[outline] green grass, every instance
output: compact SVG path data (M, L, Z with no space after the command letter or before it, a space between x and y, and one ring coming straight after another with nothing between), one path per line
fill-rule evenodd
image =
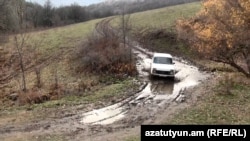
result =
M155 30L160 29L164 32L170 29L171 29L172 32L175 26L176 20L183 18L189 18L193 16L200 10L202 6L201 2L192 2L194 3L190 3L173 6L152 10L136 13L130 15L130 22L132 29L132 33L136 33L140 35L140 38L142 38L146 35L149 34ZM153 35L150 36L155 37L155 39L150 40L150 43L146 42L145 44L150 44L150 50L158 52L168 52L177 55L182 54L180 55L191 56L193 55L182 42L172 42L163 37L156 37ZM121 17L118 17L113 21L113 25L117 27L121 21ZM146 36L146 37L147 38L143 39L148 41L148 37Z
M231 123L238 124L250 123L250 90L249 85L243 84L239 81L236 81L234 85L230 88L233 95L228 95L223 92L216 90L226 86L217 85L216 89L210 91L211 93L206 94L203 99L193 106L184 110L179 113L172 119L163 123L172 124L233 124ZM143 27L151 27L157 29L167 29L167 28L175 25L175 21L180 18L188 18L194 16L201 8L201 3L199 2L189 3L189 4L173 6L174 7L168 7L155 10L138 13L131 15L131 21L134 26ZM170 51L175 46L180 49L172 51L184 52L181 54L189 56L193 54L186 48L180 42L175 45L171 44L163 38L153 40L153 49L162 52L166 51ZM230 66L225 66L221 64L216 63L205 60L204 64L210 68L215 68L218 70L226 72L235 72ZM245 78L240 77L244 80Z
M28 106L30 108L34 110L34 109L51 108L57 107L63 105L69 105L67 106L76 105L91 103L95 103L99 101L107 100L110 98L116 97L117 98L122 96L123 92L124 92L128 89L132 89L132 88L136 87L133 83L133 81L129 79L127 80L125 80L116 84L112 84L107 86L105 86L97 90L89 92L81 96L75 95L64 96L64 97L58 100L54 100L50 101L40 104L31 105L31 107ZM27 108L27 106L26 106L23 107Z
M18 120L15 120L15 123L24 123L28 121L31 121L40 119L44 119L48 118L48 113L53 113L53 111L60 107L61 108L66 106L66 107L70 108L71 106L75 106L80 105L84 107L88 106L88 104L97 104L102 101L103 102L107 104L108 103L114 98L117 99L121 98L125 96L124 94L128 89L132 89L137 87L133 82L133 80L129 79L117 83L102 87L97 90L91 91L83 95L74 95L74 94L62 97L61 99L48 101L40 104L25 105L23 106L6 107L4 110L0 110L0 124L4 124L2 125L8 124L8 122L12 119L16 117L22 116L22 118L18 118ZM43 110L47 108L46 112Z
M136 136L133 136L129 137L126 139L124 140L127 141L140 141L140 137Z
M43 135L35 136L29 135L31 136L27 135L28 136L23 135L19 135L19 136L15 138L16 137L10 138L12 139L7 139L7 141L9 140L16 141L67 141L63 135Z
M250 89L248 83L244 84L240 82L236 82L230 87L229 88L232 94L228 94L224 92L226 91L221 91L221 88L225 90L225 86L221 84L223 83L218 83L214 89L208 93L198 102L193 106L184 110L177 114L174 118L169 121L166 121L166 123L177 124L249 124L250 122ZM249 82L249 80L245 80L247 81Z
M38 31L26 33L23 35L26 37L25 46L29 49L32 47L34 47L38 55L34 55L30 62L37 62L34 60L38 60L37 64L44 63L46 64L42 65L41 74L41 80L45 86L43 88L47 89L50 84L53 83L54 78L51 73L53 69L57 68L59 77L58 80L63 80L58 83L65 82L66 84L77 80L83 76L76 77L71 75L74 70L70 66L69 60L70 56L76 49L76 47L84 41L85 41L87 36L92 33L96 23L103 19L97 19L93 20L87 22L69 25L68 26L60 27ZM26 75L27 86L29 90L34 87L36 79L34 71L30 70ZM19 86L20 77L16 77L8 84L12 87L10 91L17 91L20 89ZM9 48L13 48L12 51L16 51L14 47L14 35L11 35L8 43L6 43L4 47ZM32 55L33 51L22 54L25 56ZM56 57L60 57L60 60L55 60ZM17 38L21 40L20 36ZM48 66L46 63L46 58L47 60Z
M56 53L59 49L66 48L71 48L76 46L80 43L85 40L88 35L92 32L95 26L95 24L102 20L103 19L95 19L97 20L93 20L81 23L69 25L66 26L53 28L39 31L37 31L26 33L24 35L26 39L25 41L25 45L29 47L30 46L34 46L44 55L51 55L51 53ZM9 37L11 38L7 44L10 46L14 46L14 35ZM22 37L18 36L17 36L19 40Z
M74 71L74 68L70 68L78 65L70 66L68 60L64 55L68 55L67 52L73 52L77 49L75 47L82 43L86 38L93 30L96 24L103 19L96 19L98 20L93 20L82 23L76 24L35 32L27 33L28 39L26 43L29 46L33 46L36 44L37 49L40 53L36 57L39 61L39 58L46 58L50 56L60 56L60 52L64 52L64 54L59 62L53 62L53 60L50 61L50 65L45 68L43 68L41 74L43 83L48 87L52 82L54 78L51 73L54 68L51 64L56 64L54 65L58 70L59 78L58 78L61 82L70 83L76 81L77 78L71 76L70 71ZM177 18L181 16L185 17L193 15L197 11L198 11L200 7L200 2L192 3L180 5L142 12L136 13L131 15L131 22L135 27L139 26L143 26L164 27L171 24L172 25ZM35 81L35 77L34 72L27 74L28 89L33 88ZM18 87L17 80L14 80L11 84L15 89L19 89ZM13 46L13 40L9 41L8 45ZM19 82L20 78L17 78Z
M132 25L132 27L143 27L162 28L166 28L170 26L174 26L175 25L175 21L180 18L186 18L191 17L201 9L201 3L199 2L194 2L192 3L184 4L173 6L152 10L141 12L135 13L130 15L130 21ZM119 18L116 18L116 20L114 23L117 27L117 25L119 22Z
M42 40L42 43L38 46L39 48L45 55L50 54L55 52L59 49L64 48L72 48L76 46L86 39L87 35L88 35L92 32L94 28L96 23L100 21L102 19L98 19L96 20L92 20L87 22L60 27L42 31L38 32L31 33L30 35L27 35L31 38L27 41L31 41L28 43L41 42Z
M207 95L193 107L187 109L176 115L176 117L166 123L180 124L185 123L190 124L200 124L233 123L250 123L250 88L237 82L232 88L233 95L218 94L216 90L211 91L211 93ZM71 49L81 43L94 28L96 23L100 21L101 19L81 23L37 32L28 33L30 38L28 44L35 42L43 41L39 46L39 48L42 52L43 55L49 55L62 49ZM133 27L144 27L163 28L167 28L175 25L175 21L180 18L187 18L191 17L201 9L201 2L195 2L182 5L173 6L164 8L131 14L130 21ZM44 107L49 108L57 107L59 105L75 105L87 103L94 103L101 100L116 96L120 96L121 92L131 87L132 85L131 81L126 81L106 86L92 93L82 96L72 95L64 97L62 99L46 102L42 104L33 105L33 109ZM160 39L155 41L154 43L160 50L164 50L164 47L171 46L168 42L164 42ZM69 80L68 74L66 72L63 81ZM48 76L50 75L45 73L50 71L45 69L43 73L44 77ZM117 25L119 18L117 18L113 21L113 25ZM136 137L132 137L127 139L131 141L139 139ZM62 63L59 67L61 71L65 65ZM182 48L186 53L185 47ZM71 81L75 81L74 77ZM59 72L60 75L64 75Z
M66 141L65 137L64 137L61 135L48 135L44 136L40 136L36 137L34 141Z

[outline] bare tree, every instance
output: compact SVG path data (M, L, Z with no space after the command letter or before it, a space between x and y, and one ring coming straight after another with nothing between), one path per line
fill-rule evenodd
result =
M8 40L8 36L6 35L7 27L6 20L7 16L6 12L7 14L7 10L6 6L8 1L6 0L0 0L0 45L4 43ZM4 56L0 51L0 56L1 54L0 60L3 60Z
M124 5L121 7L120 20L120 28L122 39L122 40L124 47L130 43L126 42L128 41L128 37L127 39L128 33L131 29L130 20L130 14L128 14L127 9ZM132 49L130 46L130 62L132 62Z
M6 10L5 6L6 7L7 0L0 0L0 28L1 32L3 30L5 30L6 26L4 22L5 22L5 18L4 20L5 17L4 14L5 16L5 8Z
M22 29L25 22L24 20L25 6L25 1L23 0L18 0L14 2L13 7L14 10L17 17L17 22L19 27L18 28L18 29Z
M26 5L25 16L26 14L25 18L26 22L29 22L34 28L38 28L37 27L42 25L42 17L41 19L43 12L43 7L40 5L36 3L27 3Z
M42 86L41 74L42 66L40 63L40 56L39 58L40 53L39 46L43 43L45 38L42 35L42 37L36 40L33 39L32 42L32 44L28 51L30 55L29 56L29 60L30 60L34 61L31 63L34 65L34 69L36 77L36 86L39 88L43 87Z
M22 76L22 90L25 92L27 90L26 83L25 70L24 57L23 59L24 53L24 45L27 39L27 36L23 33L22 33L18 36L17 34L14 38L15 43L15 47L17 51L19 59L19 65L21 70Z
M17 18L18 24L20 28L20 34L16 34L14 37L15 47L18 55L19 61L19 63L18 63L20 67L22 76L22 89L25 93L27 91L26 82L25 69L24 54L24 50L25 42L27 41L28 37L25 33L23 29L24 20L24 3L23 5L24 1L22 0L20 0L16 2L14 6L14 12L17 14Z
M51 21L53 21L54 13L54 7L53 9L52 4L50 0L47 0L45 3L43 11L43 16L40 18L44 18L41 20L43 21L43 25L46 26L50 27L53 26L53 22Z

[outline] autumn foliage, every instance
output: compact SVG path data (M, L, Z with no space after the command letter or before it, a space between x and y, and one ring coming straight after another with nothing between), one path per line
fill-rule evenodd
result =
M177 27L176 27L179 39L187 40L191 47L200 53L205 57L212 60L225 63L231 65L239 71L243 73L248 77L250 77L250 46L249 48L250 40L250 0L206 0L202 3L203 5L202 10L194 17L190 19L186 20L182 19L177 22Z

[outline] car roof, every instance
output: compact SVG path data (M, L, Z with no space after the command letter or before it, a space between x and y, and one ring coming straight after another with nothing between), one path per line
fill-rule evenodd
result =
M167 53L154 53L153 57L167 57L172 58L172 55Z

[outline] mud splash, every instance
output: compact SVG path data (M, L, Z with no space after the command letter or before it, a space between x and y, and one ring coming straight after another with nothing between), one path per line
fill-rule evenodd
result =
M209 74L205 73L199 71L197 67L191 65L184 61L179 58L174 57L175 66L176 70L175 80L169 80L166 78L161 78L153 80L148 78L149 74L151 55L152 57L153 53L141 48L137 45L133 51L138 57L137 68L139 73L139 77L147 83L146 87L142 91L127 99L119 103L106 107L88 112L82 114L81 123L84 124L100 124L102 125L111 124L122 119L128 115L131 106L136 106L140 103L147 103L147 101L153 102L158 101L158 105L163 105L169 102L174 102L172 101L180 96L180 92L187 88L198 85L203 80L209 77Z

